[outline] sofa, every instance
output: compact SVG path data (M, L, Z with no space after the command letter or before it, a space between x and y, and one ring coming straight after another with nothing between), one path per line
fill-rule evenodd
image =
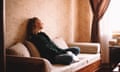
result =
M28 41L20 42L15 43L15 44L8 48L6 48L6 71L9 72L92 72L96 71L99 67L101 63L100 48L100 44L98 43L90 43L86 42L82 43L80 42L76 42L66 43L64 39L60 37L56 37L58 38L53 39L53 42L58 46L61 48L65 48L77 46L80 47L80 54L78 54L79 61L71 63L70 65L53 64L50 63L50 61L44 58L40 57L40 54L37 49L32 43Z

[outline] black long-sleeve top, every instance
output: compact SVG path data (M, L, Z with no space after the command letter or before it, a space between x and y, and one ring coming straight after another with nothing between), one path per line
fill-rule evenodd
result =
M53 58L57 55L63 53L64 53L66 52L62 49L61 49L55 45L52 41L44 32L41 32L37 34L32 34L29 39L29 41L30 41L36 46L39 51L41 56L45 58L46 58L52 62L53 62L54 59Z

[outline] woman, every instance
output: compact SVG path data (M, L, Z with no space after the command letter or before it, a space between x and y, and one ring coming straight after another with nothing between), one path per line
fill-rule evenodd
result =
M27 40L31 41L37 48L39 51L41 56L49 60L51 63L56 64L67 64L65 65L72 63L74 60L73 55L75 58L75 54L76 55L80 52L79 48L71 48L65 49L65 50L60 48L54 44L50 38L49 39L48 35L43 32L42 31L43 27L43 23L36 17L34 17L28 20L27 33L28 33Z

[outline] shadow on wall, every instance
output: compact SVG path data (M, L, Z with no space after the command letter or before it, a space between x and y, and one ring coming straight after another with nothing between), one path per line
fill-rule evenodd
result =
M15 38L16 36L15 41L18 42L23 42L25 40L26 34L27 24L27 20L25 20L19 25Z

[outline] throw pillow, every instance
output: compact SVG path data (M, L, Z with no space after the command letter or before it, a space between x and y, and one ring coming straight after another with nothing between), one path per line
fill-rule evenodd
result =
M53 42L60 48L64 49L68 48L68 46L64 39L61 37L57 37L53 39Z
M29 41L25 41L24 43L27 47L30 52L30 55L33 57L40 57L40 53L39 52L33 43Z
M13 55L26 57L30 57L30 55L28 49L24 46L25 45L19 42L9 48L6 49L6 54L9 55Z

